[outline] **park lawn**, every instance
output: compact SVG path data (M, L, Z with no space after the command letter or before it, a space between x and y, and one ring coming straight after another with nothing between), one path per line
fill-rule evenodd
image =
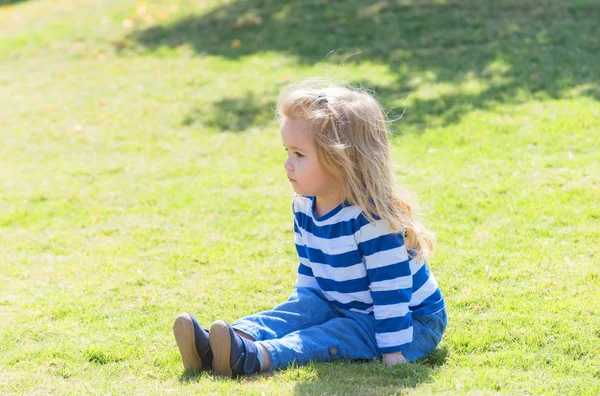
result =
M161 0L143 3L127 0L0 0L0 394L419 394L600 394L600 67L600 2L591 0L503 1L296 1L285 4L272 0L207 1ZM291 191L282 168L285 156L272 110L280 88L309 76L326 76L374 90L389 113L397 179L417 195L427 225L437 233L437 252L429 262L446 299L450 322L439 349L417 363L389 369L379 362L317 363L238 380L184 373L171 328L178 313L191 312L207 327L215 319L232 320L283 302L294 286L296 264L291 223Z

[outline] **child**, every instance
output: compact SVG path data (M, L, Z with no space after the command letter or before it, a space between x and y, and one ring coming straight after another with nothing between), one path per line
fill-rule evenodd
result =
M234 377L286 367L294 363L301 365L313 360L328 361L339 359L382 359L389 366L414 360L433 350L440 341L447 322L444 299L425 260L433 248L431 236L417 219L412 208L396 190L389 161L388 130L382 109L372 96L356 89L337 86L322 87L309 82L283 91L277 100L283 145L288 153L284 167L295 194L293 201L295 244L299 262L296 287L287 301L271 310L241 318L231 325L223 321L215 321L208 331L200 327L192 315L186 313L179 315L174 324L174 334L187 370L213 369L215 373Z

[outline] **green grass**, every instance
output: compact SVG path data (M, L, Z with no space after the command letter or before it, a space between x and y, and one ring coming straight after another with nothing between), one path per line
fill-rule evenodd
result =
M434 393L505 394L600 394L600 85L600 4L597 0L455 1L297 1L286 3L270 0L220 1L156 0L144 5L130 0L0 1L0 394L133 394L430 394ZM177 313L191 311L205 326L217 319L230 320L271 307L285 299L292 289L296 267L290 211L291 192L282 168L284 157L273 110L276 95L283 85L314 75L331 76L373 89L393 118L405 113L392 127L397 180L417 193L428 225L437 233L437 253L430 263L446 297L450 324L439 349L420 362L390 370L379 363L338 362L291 368L268 375L235 380L185 375L170 328Z

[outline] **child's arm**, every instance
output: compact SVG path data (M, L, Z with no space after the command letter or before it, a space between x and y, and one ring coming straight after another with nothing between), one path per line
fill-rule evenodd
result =
M356 235L359 249L363 257L367 272L373 305L375 320L376 340L379 349L388 365L395 364L401 360L397 354L407 348L412 341L412 316L409 306L411 300L413 283L410 261L402 236L391 229L388 222L379 219L374 224L368 223L362 226Z

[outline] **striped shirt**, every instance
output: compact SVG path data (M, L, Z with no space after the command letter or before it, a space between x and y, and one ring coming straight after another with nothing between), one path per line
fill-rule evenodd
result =
M295 243L299 261L296 287L319 288L331 302L341 308L373 315L376 321L376 341L381 353L403 352L413 340L412 318L432 314L444 308L444 299L434 277L430 272L426 262L418 263L410 257L405 247L402 235L392 231L387 220L378 220L373 224L368 221L360 207L341 205L319 218L314 214L314 197L296 195L293 200Z

